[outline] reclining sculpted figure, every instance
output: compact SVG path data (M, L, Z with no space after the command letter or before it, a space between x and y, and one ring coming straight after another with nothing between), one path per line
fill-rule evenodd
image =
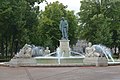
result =
M100 57L101 56L100 53L98 53L96 52L94 47L93 47L91 42L89 42L88 44L88 48L87 46L85 50L86 55L84 56L89 57Z

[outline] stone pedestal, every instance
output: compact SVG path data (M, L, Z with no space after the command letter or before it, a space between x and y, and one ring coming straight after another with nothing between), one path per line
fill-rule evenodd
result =
M34 66L38 63L37 62L34 58L14 58L10 60L9 65L9 66L13 67L24 66Z
M85 60L84 58L83 63L86 65L90 65L101 66L105 67L108 66L108 62L106 58L104 57L85 57Z
M69 41L71 40L59 40L60 42L60 47L59 45L62 55L63 53L63 57L68 57L69 55L70 48L69 45Z

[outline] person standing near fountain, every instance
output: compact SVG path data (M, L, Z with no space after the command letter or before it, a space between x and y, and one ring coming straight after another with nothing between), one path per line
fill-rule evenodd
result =
M61 32L62 32L62 39L64 39L68 40L68 24L67 20L64 19L66 18L62 17L60 23L59 27Z

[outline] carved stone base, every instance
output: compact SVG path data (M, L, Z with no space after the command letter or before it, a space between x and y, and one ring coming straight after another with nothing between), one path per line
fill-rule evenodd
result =
M35 59L33 58L14 58L10 60L9 65L9 66L13 67L12 66L14 67L23 66L35 66L37 63Z
M105 67L108 66L108 62L106 58L104 57L85 57L85 59L83 61L84 64L90 65L101 66Z
M71 40L59 40L60 42L60 48L62 55L64 53L63 57L68 57L69 55L70 48L69 45L69 41Z

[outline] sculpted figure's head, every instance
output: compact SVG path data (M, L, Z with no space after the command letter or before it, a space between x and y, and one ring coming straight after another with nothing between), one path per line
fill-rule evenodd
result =
M90 43L89 41L88 46L91 47L92 45L91 41Z
M64 16L63 18L62 16L61 20L65 20Z
M46 47L46 50L49 50L49 47Z

